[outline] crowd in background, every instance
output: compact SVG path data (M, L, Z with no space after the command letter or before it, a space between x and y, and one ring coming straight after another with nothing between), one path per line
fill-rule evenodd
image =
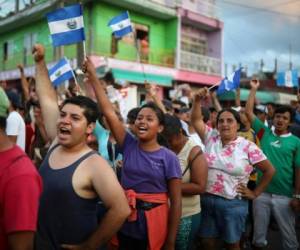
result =
M254 79L249 83L250 93L246 103L241 103L237 88L235 104L231 107L222 107L214 90L203 88L193 91L186 84L178 88L183 95L174 95L174 99L160 99L153 84L146 83L147 96L143 104L129 111L126 117L122 116L117 98L111 99L113 85L110 77L99 79L89 57L84 60L82 70L85 76L84 89L72 80L64 91L54 88L50 80L44 57L46 53L42 45L35 45L33 51L35 66L35 78L26 77L23 66L19 65L22 93L8 87L5 81L1 82L0 95L0 249L89 249L152 250L231 249L264 249L268 246L267 237L271 216L277 224L281 235L282 250L299 249L295 228L296 215L300 208L300 142L299 138L300 106L268 104L264 105L257 103L255 95L260 83L258 79Z

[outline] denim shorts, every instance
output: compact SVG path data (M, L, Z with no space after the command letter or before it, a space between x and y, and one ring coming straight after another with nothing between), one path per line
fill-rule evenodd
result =
M242 199L232 199L232 200L209 194L201 195L201 222L200 227L199 236L203 238L219 238L223 240L227 243L235 243L239 241L243 232L245 231L245 227L248 210L248 200Z

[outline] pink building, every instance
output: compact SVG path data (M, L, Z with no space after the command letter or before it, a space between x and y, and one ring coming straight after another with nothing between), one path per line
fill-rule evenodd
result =
M222 70L222 62L223 54L222 50L223 24L217 17L217 10L215 4L215 0L179 0L177 4L177 12L179 20L178 31L177 64L177 71L175 77L175 81L178 83L189 83L193 85L213 85L221 80Z

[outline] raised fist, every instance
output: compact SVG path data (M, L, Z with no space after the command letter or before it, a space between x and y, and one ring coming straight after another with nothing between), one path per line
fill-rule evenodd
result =
M252 88L257 90L259 88L260 84L259 80L255 79L252 79L250 82L251 89Z
M45 47L44 49L43 45L39 44L35 44L33 47L32 52L34 59L35 62L37 63L44 60L45 52Z
M89 57L86 57L86 58L83 63L82 66L82 70L85 74L85 76L88 80L89 82L93 83L96 78L97 80L97 76L95 67Z
M157 86L155 84L151 84L147 82L145 82L145 87L147 91L150 96L155 96L157 93Z
M17 67L22 73L24 71L24 67L23 64L18 64Z
M199 89L201 90L196 91L194 95L195 99L204 99L206 96L207 98L208 90L205 86L204 88Z

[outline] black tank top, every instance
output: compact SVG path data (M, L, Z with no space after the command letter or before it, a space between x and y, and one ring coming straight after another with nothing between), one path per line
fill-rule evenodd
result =
M97 204L99 198L86 199L78 196L75 192L72 185L72 177L75 171L82 161L86 159L90 156L97 153L94 150L87 153L70 165L61 169L52 169L49 165L49 157L58 144L49 151L39 170L41 176L43 180L43 192L41 196L38 219L38 227L35 245L37 250L61 249L60 244L79 244L84 242L96 229L98 225L97 214Z

